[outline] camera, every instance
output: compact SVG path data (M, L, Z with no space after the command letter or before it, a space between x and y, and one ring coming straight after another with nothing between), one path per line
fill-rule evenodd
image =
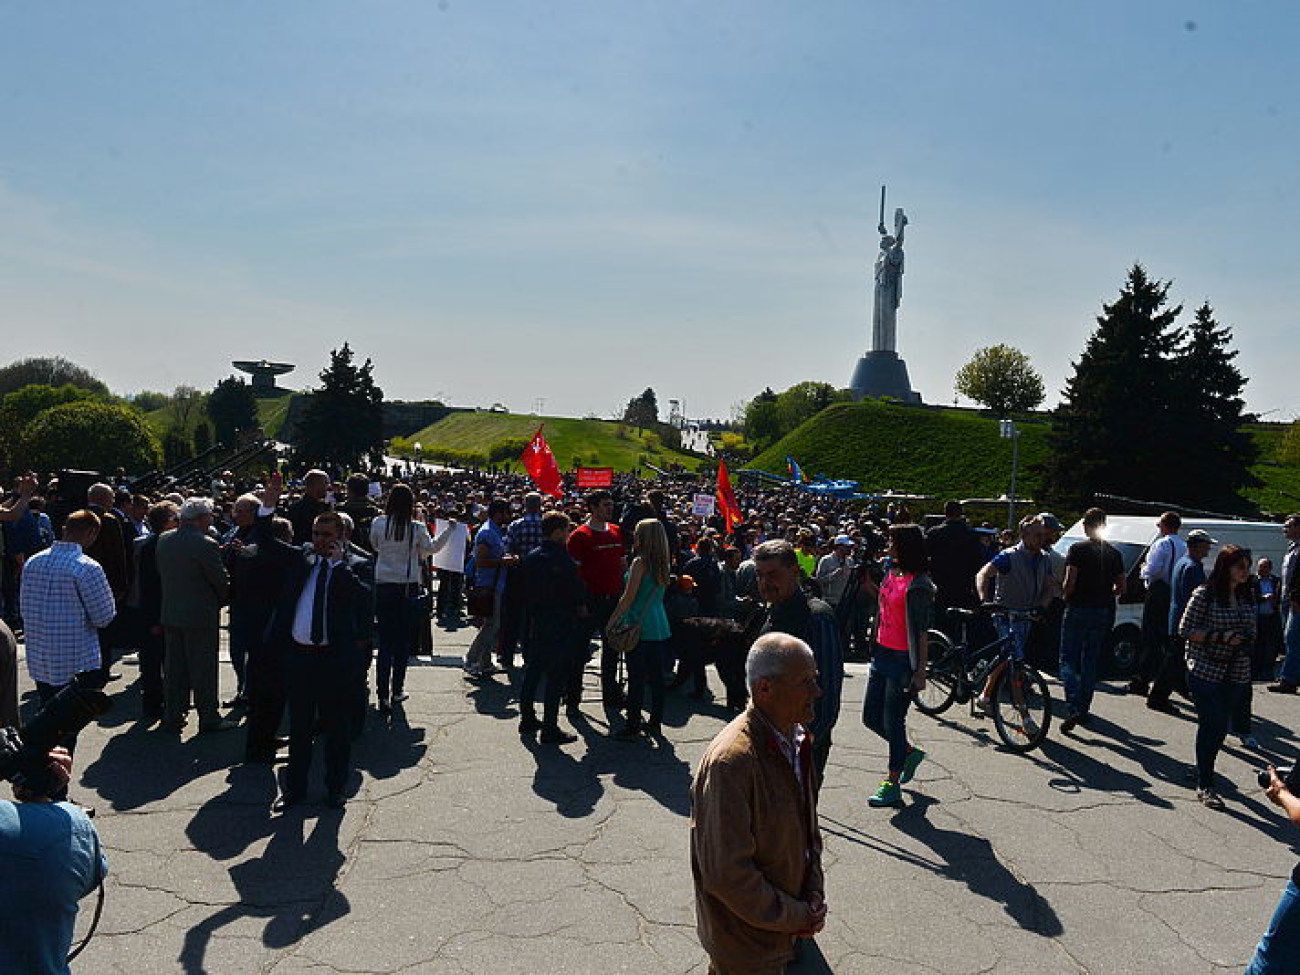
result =
M83 682L79 676L64 688L21 730L11 727L0 728L0 777L39 795L48 795L52 788L49 766L49 752L61 743L65 737L77 734L92 720L108 711L111 701L102 691Z
M1300 778L1296 774L1296 765L1275 766L1277 775L1284 783L1287 789L1294 794L1300 795ZM1261 788L1267 788L1271 781L1268 769L1257 770L1257 780Z

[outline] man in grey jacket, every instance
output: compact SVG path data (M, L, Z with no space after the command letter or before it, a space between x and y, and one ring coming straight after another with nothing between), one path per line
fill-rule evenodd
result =
M217 540L209 534L213 519L212 503L206 498L190 498L179 510L179 527L160 536L156 556L161 584L161 622L165 633L164 729L179 733L183 727L191 693L199 717L199 732L228 730L237 726L237 722L223 719L219 711L218 670L220 611L228 596L229 580Z

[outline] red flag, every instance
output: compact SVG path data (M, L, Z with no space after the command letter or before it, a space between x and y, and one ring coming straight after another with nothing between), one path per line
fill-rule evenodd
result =
M731 532L734 524L738 523L743 520L730 481L729 471L724 461L720 460L718 466L716 495L719 507L724 517L726 531Z
M563 497L562 478L555 458L542 433L543 426L539 427L533 439L521 456L521 463L528 472L540 492L555 497Z

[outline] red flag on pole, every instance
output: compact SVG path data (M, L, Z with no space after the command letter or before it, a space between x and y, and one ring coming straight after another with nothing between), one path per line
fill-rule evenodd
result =
M521 456L521 462L539 491L553 497L563 497L562 479L555 457L542 433L543 426L539 427L533 439Z
M718 506L724 518L726 531L731 532L734 524L738 523L743 520L730 481L729 471L724 461L720 460L718 466L716 495L718 502Z

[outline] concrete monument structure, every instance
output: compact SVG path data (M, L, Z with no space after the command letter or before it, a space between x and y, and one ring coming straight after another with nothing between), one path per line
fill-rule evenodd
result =
M270 397L282 395L286 391L276 386L275 377L292 371L296 366L286 363L274 363L264 360L243 360L233 361L232 365L237 369L252 376L251 388L255 396Z
M859 360L849 387L856 398L870 397L888 397L906 402L921 402L920 394L911 389L906 365L897 352L897 310L902 300L902 281L904 270L904 232L908 221L901 207L895 210L893 235L889 234L884 222L885 189L882 185L880 217L877 231L881 234L880 251L875 262L871 346L869 351Z

